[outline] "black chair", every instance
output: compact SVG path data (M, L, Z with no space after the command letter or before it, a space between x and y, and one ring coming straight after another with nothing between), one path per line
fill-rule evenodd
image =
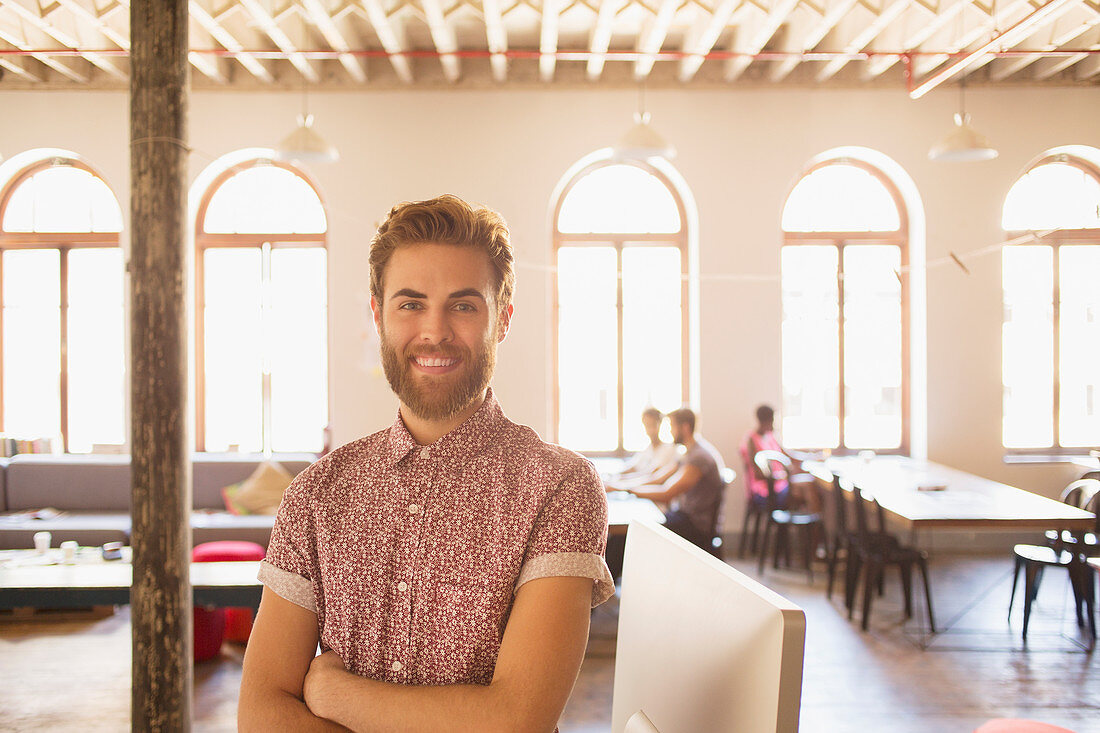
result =
M1045 569L1049 567L1063 568L1067 571L1074 597L1076 620L1079 628L1088 627L1093 645L1097 637L1095 611L1095 573L1086 561L1100 553L1096 543L1100 530L1100 484L1091 478L1072 483L1063 493L1063 498L1072 493L1070 489L1081 490L1071 495L1081 501L1081 507L1097 516L1092 532L1073 533L1062 530L1053 530L1046 533L1048 545L1016 544L1013 549L1014 559L1013 581L1008 613L1010 619L1021 570L1025 571L1024 610L1022 636L1026 641L1032 608ZM1083 481L1090 482L1082 486L1075 486Z
M847 562L846 585L846 603L850 620L853 614L855 596L861 571L863 575L863 609L861 626L864 631L868 630L872 607L872 600L876 590L882 595L885 568L892 565L898 567L903 590L905 618L912 618L912 570L915 565L920 571L925 595L930 631L936 633L928 570L927 553L917 548L904 546L892 535L885 531L881 506L873 496L854 486L852 501L857 522L857 528ZM867 506L875 507L880 527L875 531L870 528L867 513Z
M764 475L768 491L765 507L765 519L758 562L758 572L762 575L768 552L768 541L774 527L774 567L778 569L780 554L784 557L787 566L790 567L790 527L799 528L803 546L803 555L809 581L813 582L813 572L812 567L815 545L815 539L822 525L821 513L815 512L798 512L778 508L778 499L775 489L775 473L772 464L777 463L789 470L791 464L790 459L780 451L762 450L756 453L754 461Z
M1060 501L1076 508L1082 508L1088 505L1094 495L1100 491L1100 481L1096 478L1089 478L1087 473L1085 477L1072 482L1061 492ZM1061 544L1077 542L1077 538L1069 530L1047 530L1045 534L1046 544L1052 548L1061 549ZM1097 544L1096 534L1088 533L1083 537L1086 544Z
M737 475L734 470L724 466L719 472L723 480L723 484L718 503L715 507L706 533L709 537L709 543L703 548L721 561L725 559L725 552L723 544L722 533L724 522L724 510L726 492Z

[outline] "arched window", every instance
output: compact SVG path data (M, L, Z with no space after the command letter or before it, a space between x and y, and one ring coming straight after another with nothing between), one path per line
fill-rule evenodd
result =
M16 169L0 190L0 358L3 370L0 379L0 432L14 438L55 440L65 452L91 452L96 444L125 444L125 396L126 382L123 265L119 239L123 218L118 202L99 174L74 154L51 150L30 151L9 162Z
M782 214L783 244L781 255L782 301L782 431L785 444L797 448L905 451L908 447L908 289L904 269L908 264L908 228L906 208L898 189L884 172L860 159L836 158L820 162L804 173L789 195Z
M1004 299L1002 340L1003 414L1003 446L1015 450L1070 450L1100 445L1100 228L1100 168L1093 160L1100 160L1100 150L1087 157L1061 153L1044 156L1016 181L1006 196L1001 226L1010 234L1056 229L1035 243L1011 245L1002 250L1002 276Z
M556 268L554 291L555 396L557 440L570 448L591 453L618 454L642 449L647 441L640 423L641 412L649 405L668 412L688 400L688 237L685 205L669 177L647 162L620 163L602 159L584 167L565 183L554 209L553 245Z
M232 166L216 177L203 193L196 220L196 443L199 451L320 451L328 418L326 213L315 187L301 171L285 163L264 159L252 159Z

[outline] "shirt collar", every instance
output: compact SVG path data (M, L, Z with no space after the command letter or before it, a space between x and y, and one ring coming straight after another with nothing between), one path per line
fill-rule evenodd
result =
M428 448L430 456L450 457L460 453L465 456L471 456L479 452L507 421L505 416L490 386L487 390L484 401L477 411L457 427L428 446L420 446L409 432L399 412L388 432L387 456L389 467L395 465L415 449Z

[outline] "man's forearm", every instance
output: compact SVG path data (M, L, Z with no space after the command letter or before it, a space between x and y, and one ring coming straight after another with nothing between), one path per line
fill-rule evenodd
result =
M261 731L286 730L326 733L336 731L347 731L345 727L331 720L314 715L303 701L287 692L274 691L263 695L246 695L241 698L238 711L238 730L243 733L249 731Z
M532 729L529 723L524 722L521 708L507 706L497 689L481 685L461 684L442 686L417 686L380 682L342 670L331 670L318 680L313 692L307 694L311 711L359 733L465 733L469 731L523 733Z

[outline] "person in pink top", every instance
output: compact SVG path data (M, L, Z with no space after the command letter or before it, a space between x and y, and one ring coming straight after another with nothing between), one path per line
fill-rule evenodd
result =
M801 467L801 461L784 450L774 432L774 409L765 403L756 409L757 428L744 439L740 449L745 468L745 478L746 492L754 503L764 507L768 495L767 482L765 476L755 462L756 452L763 450L777 451L786 455L792 460L792 469L798 471ZM776 463L771 466L775 477L776 508L787 508L790 493L790 485L785 467Z

